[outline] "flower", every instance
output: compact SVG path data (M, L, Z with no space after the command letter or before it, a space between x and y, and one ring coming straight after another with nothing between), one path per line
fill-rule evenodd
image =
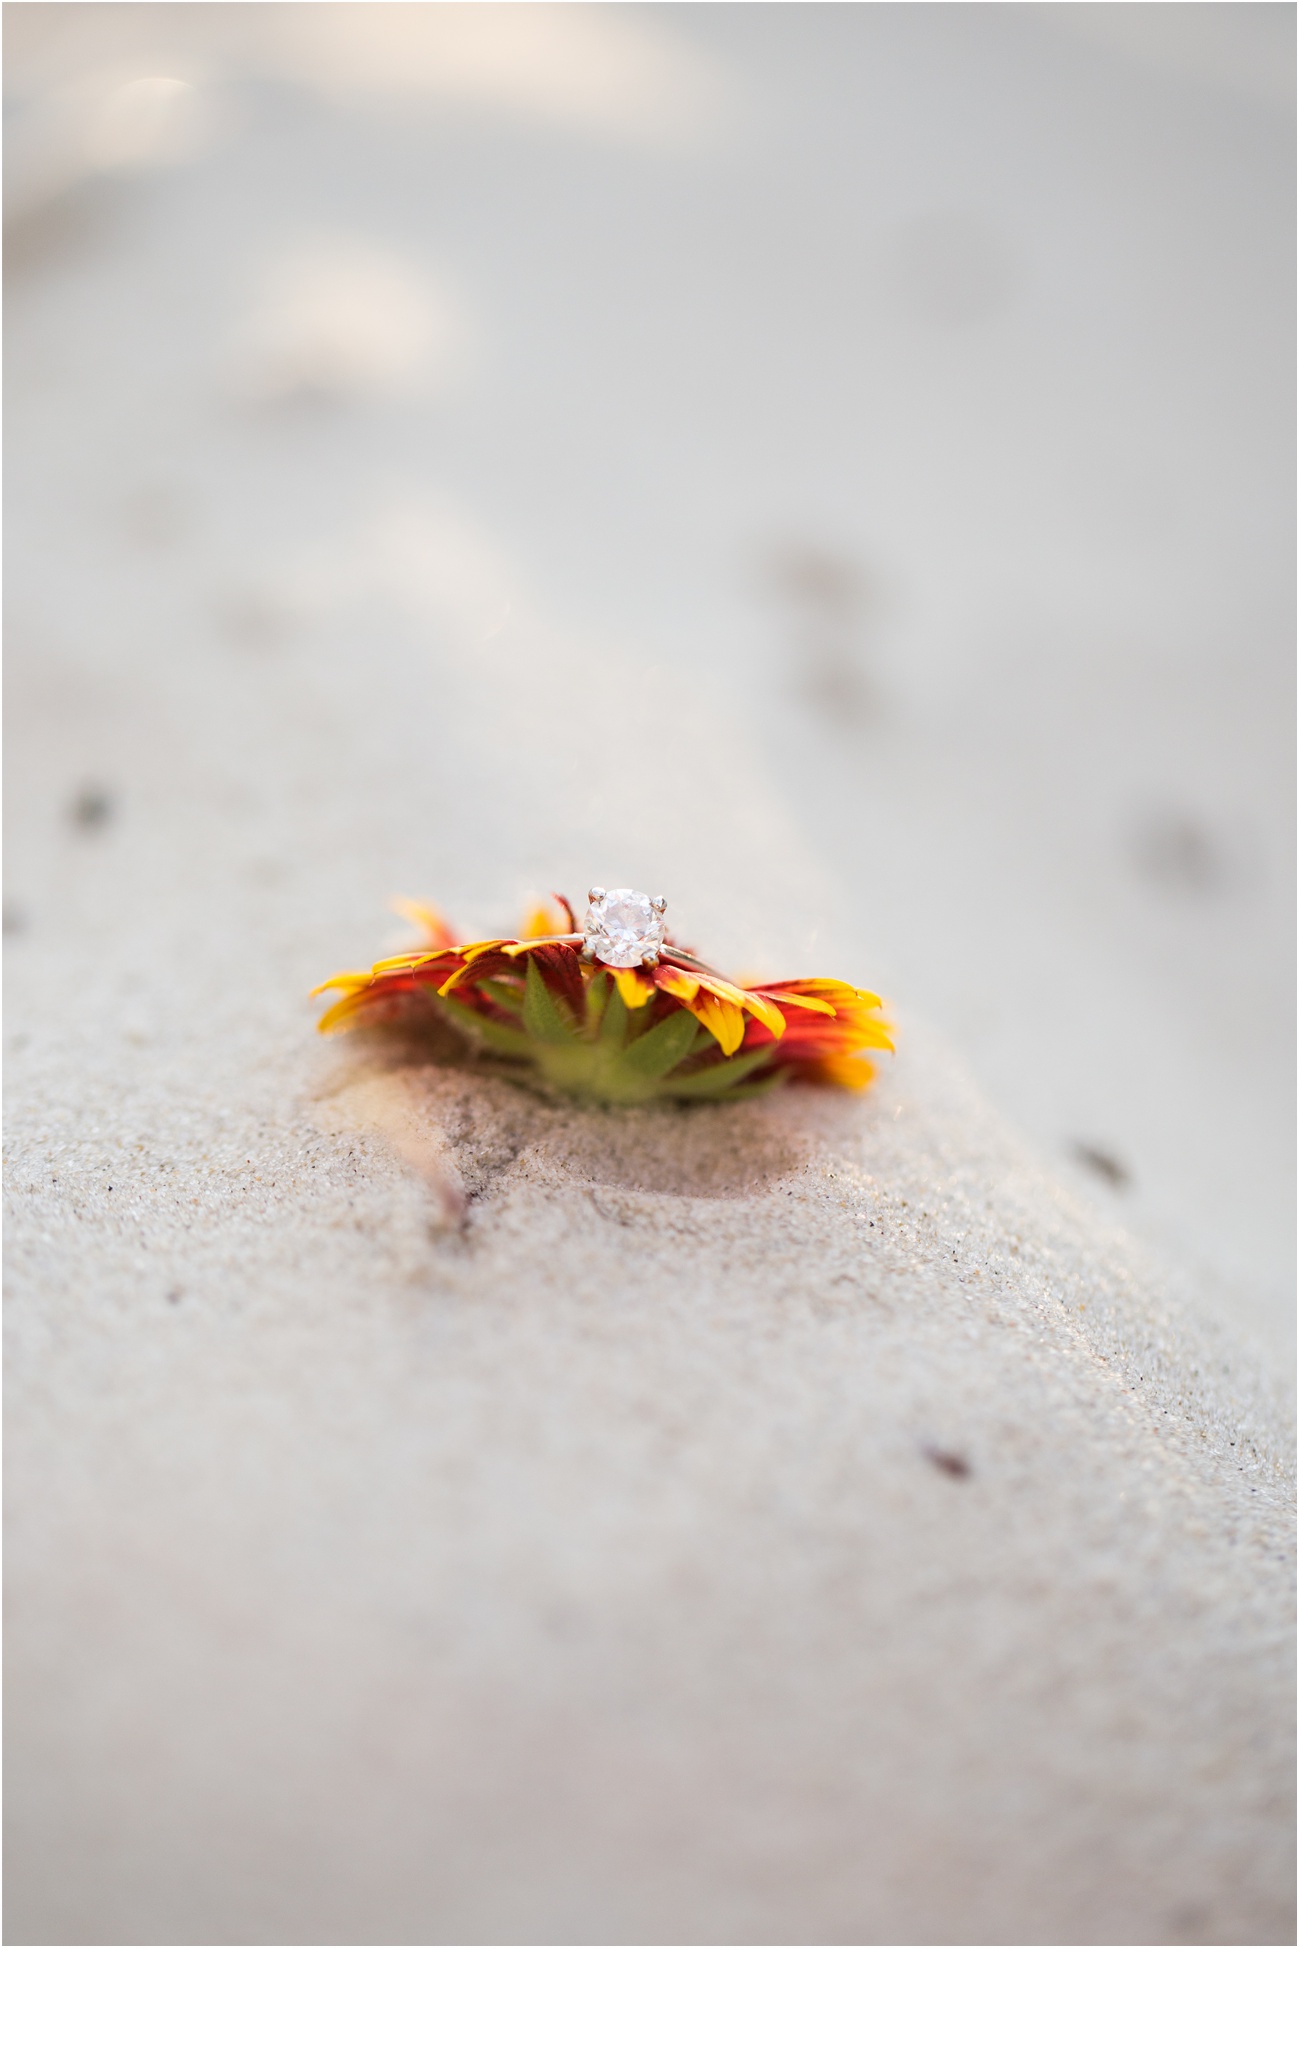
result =
M422 932L424 947L377 962L368 972L334 976L312 992L342 991L317 1028L327 1033L359 1026L402 1025L438 1014L506 1074L591 1101L628 1105L658 1099L733 1101L768 1092L791 1078L861 1089L876 1078L869 1052L893 1049L876 994L833 979L799 979L745 986L727 979L666 937L653 959L629 968L607 968L584 952L586 941L566 897L556 895L533 904L516 939L459 941L434 906L402 898L393 905Z

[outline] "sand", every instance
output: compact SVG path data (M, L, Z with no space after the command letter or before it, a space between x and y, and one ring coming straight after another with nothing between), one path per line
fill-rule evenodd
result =
M699 11L704 28L628 10L631 70L602 10L551 72L526 58L497 70L437 54L416 104L376 56L362 107L330 49L236 49L158 8L168 49L140 46L139 16L90 9L31 47L18 78L29 141L10 308L7 1940L72 1943L1283 1943L1293 1939L1291 1430L1283 848L1284 630L1252 535L1276 518L1270 471L1241 457L1235 495L1201 533L1146 508L1145 540L1109 495L1102 533L1010 510L1013 490L947 534L861 480L923 443L924 407L937 392L959 438L951 474L977 473L980 421L1007 405L996 352L1044 362L1058 313L1001 268L909 243L911 350L872 312L876 370L891 368L901 427L876 426L876 466L830 454L797 396L816 351L794 322L770 441L767 403L717 366L746 325L740 255L671 375L650 379L653 349L670 352L691 205L714 209L701 249L749 248L783 147L812 164L809 128L845 118L822 26L801 42L786 10ZM399 942L393 892L434 896L470 929L505 930L529 887L660 888L678 930L725 968L841 973L883 988L901 1050L865 1099L801 1090L738 1107L579 1112L414 1047L318 1040L306 991ZM1000 19L953 51L1019 105L1021 81L1078 94L1077 128L1218 188L1216 151L1254 136L1256 192L1273 192L1271 73L1208 83ZM135 171L73 165L50 110L118 91L107 61L200 79L203 124L168 132ZM902 621L872 642L849 594L785 553L786 642L732 593L780 536L818 528L873 561L871 534L894 534ZM1266 249L1236 260L1233 327L1201 347L1166 418L1147 361L1124 413L1139 454L1267 329ZM581 269L611 191L636 225L647 357ZM906 21L920 10L875 10L869 90L941 126L943 99ZM1186 460L1222 464L1275 421L1267 385L1246 378ZM1061 408L1018 403L1010 469ZM709 368L709 406L673 425L686 363ZM1232 967L1234 1017L1205 1002L1207 956ZM836 271L819 258L805 277L830 332ZM903 161L912 212L947 201L924 187L923 150ZM1074 255L1066 170L1045 211ZM1228 274L1233 207L1224 200L1215 278ZM825 372L854 433L850 380Z

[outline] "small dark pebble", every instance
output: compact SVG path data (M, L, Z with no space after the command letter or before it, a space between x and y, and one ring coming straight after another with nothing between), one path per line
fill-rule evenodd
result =
M95 832L103 829L111 820L115 808L112 796L103 788L88 784L78 792L69 808L69 818L75 829L86 832Z
M173 1305L178 1304L183 1300L184 1290L180 1288L174 1288L167 1293L166 1299L168 1303Z
M922 1447L924 1456L939 1470L953 1479L964 1479L971 1476L971 1467L967 1459L961 1454L926 1445Z
M1072 1152L1076 1160L1116 1189L1126 1188L1130 1183L1131 1175L1127 1166L1112 1153L1102 1148L1081 1142L1074 1142Z

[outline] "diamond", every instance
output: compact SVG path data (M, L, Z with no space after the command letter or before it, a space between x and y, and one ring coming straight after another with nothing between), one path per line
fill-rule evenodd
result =
M586 948L604 964L615 969L627 969L656 959L664 939L663 898L651 899L636 891L622 889L609 891L593 890L586 920Z

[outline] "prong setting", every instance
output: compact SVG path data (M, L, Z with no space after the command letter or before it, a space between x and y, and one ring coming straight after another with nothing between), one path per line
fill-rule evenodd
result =
M597 887L593 887L588 892L588 900L593 904L598 904L604 900L607 894L605 889Z

